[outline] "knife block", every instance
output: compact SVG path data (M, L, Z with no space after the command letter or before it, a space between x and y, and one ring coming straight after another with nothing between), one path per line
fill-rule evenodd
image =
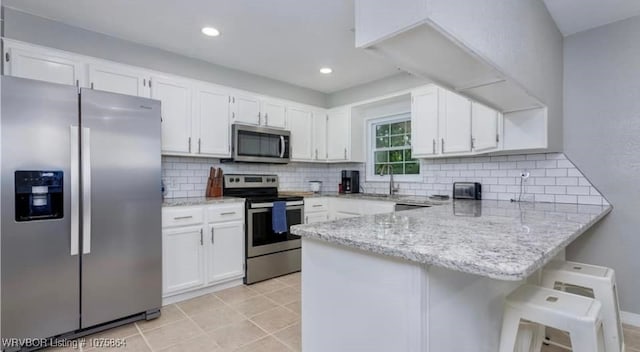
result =
M206 193L206 197L221 197L222 195L222 178L213 178L209 177L208 182Z

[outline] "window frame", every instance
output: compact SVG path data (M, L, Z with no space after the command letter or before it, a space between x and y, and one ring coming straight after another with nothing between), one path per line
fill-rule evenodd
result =
M366 152L366 160L365 169L366 167L365 178L366 182L389 182L390 176L386 175L381 176L374 173L375 157L375 143L376 141L374 135L375 131L374 126L381 123L388 124L403 121L411 121L411 112L403 112L394 114L377 117L374 117L366 119L366 126L367 136L366 141L367 145ZM394 182L413 183L418 183L423 181L423 176L421 172L421 164L420 159L415 159L419 165L419 173L410 175L398 174L394 174Z

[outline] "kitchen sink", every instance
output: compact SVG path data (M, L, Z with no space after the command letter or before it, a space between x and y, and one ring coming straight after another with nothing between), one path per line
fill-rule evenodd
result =
M421 208L430 207L430 205L421 204L405 203L396 203L395 206L395 211L401 211L417 209Z

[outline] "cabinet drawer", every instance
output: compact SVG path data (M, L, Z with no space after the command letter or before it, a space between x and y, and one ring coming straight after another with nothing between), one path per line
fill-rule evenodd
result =
M304 203L304 208L306 213L319 212L324 211L328 211L329 205L329 199L327 198L305 198Z
M211 223L212 222L219 222L237 220L242 220L244 217L244 207L242 203L237 204L229 205L221 205L211 206L206 208L207 214L207 221Z
M173 207L169 208L162 208L162 226L163 228L180 226L195 225L203 223L203 214L202 207Z

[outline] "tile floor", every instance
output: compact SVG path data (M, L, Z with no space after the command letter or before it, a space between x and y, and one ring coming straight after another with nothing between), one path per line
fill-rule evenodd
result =
M296 273L249 286L240 286L163 307L162 316L156 320L131 324L84 338L86 342L94 338L117 338L126 340L126 348L91 348L87 346L76 349L70 348L49 349L46 351L78 351L159 352L205 351L220 352L288 352L301 350L300 317L300 274ZM625 338L627 345L627 352L640 352L640 328L625 326ZM553 346L544 346L542 352L566 352L566 350ZM552 338L560 342L567 337L558 333L552 333Z

